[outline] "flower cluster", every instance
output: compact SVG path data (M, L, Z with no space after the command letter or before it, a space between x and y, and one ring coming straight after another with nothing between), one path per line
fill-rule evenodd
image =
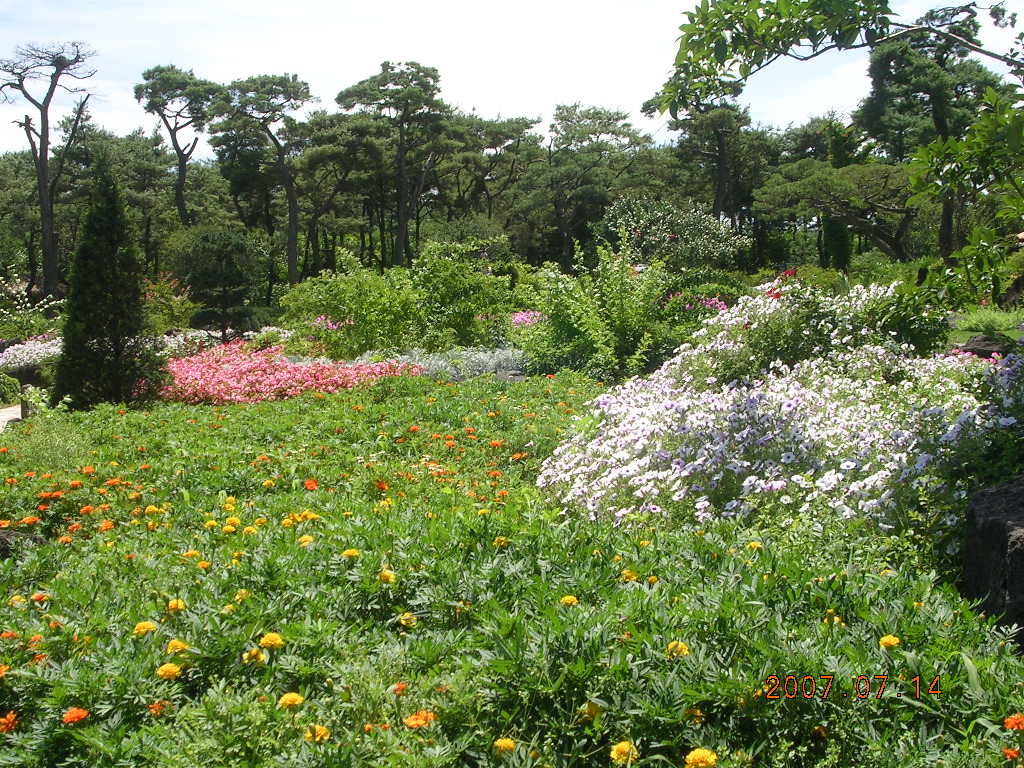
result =
M54 361L60 356L62 348L62 338L43 335L9 347L0 354L0 371L11 371L39 366Z
M234 342L205 351L193 356L170 361L168 365L173 380L162 392L166 399L194 403L228 403L253 402L291 397L307 391L332 392L350 388L358 383L384 376L420 373L417 367L395 362L371 364L339 365L321 363L303 364L289 362L281 353L280 346L254 351L241 342Z
M967 356L912 357L909 349L894 344L857 346L853 338L877 337L876 329L846 327L880 294L877 288L854 292L849 311L816 333L830 353L790 365L774 362L756 378L721 383L707 373L725 356L745 349L744 340L730 333L734 328L766 321L779 301L763 294L709 319L703 330L708 342L681 347L676 357L647 379L634 379L594 400L595 423L559 447L543 466L538 485L555 489L562 504L582 506L591 517L677 510L693 513L698 520L753 511L769 503L804 513L814 506L828 507L847 517L863 515L884 519L955 465L965 446L984 446L1015 424L1024 403L1024 360L1011 357L995 366ZM844 335L828 343L841 330Z
M544 319L545 315L541 312L537 310L527 310L516 312L512 314L511 321L514 326L527 326L532 325Z

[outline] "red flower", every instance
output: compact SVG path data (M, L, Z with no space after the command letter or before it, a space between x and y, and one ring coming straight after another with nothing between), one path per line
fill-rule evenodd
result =
M312 478L308 478L304 483L305 490L313 491L318 488L318 483L316 479Z
M1009 760L1014 760L1020 757L1021 752L1020 749L1004 747L1002 750L1004 757Z

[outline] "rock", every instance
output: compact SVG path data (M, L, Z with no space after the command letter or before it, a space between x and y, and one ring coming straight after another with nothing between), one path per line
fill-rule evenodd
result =
M44 543L45 539L35 534L27 532L17 531L9 529L0 529L0 559L6 559L12 556L19 547L29 544L37 544Z
M1024 294L1024 274L1017 277L998 300L998 305L1002 308L1006 309L1015 306L1020 303Z
M1006 626L1015 624L1024 627L1024 475L1020 475L1007 484L981 491L970 501L967 511L967 525L963 567L962 592L969 600L982 600L982 609L987 613L999 616L999 624ZM1018 633L1017 642L1024 644L1024 636Z
M1004 336L994 336L981 334L972 337L962 344L958 345L955 349L964 352L968 352L982 358L990 358L997 354L1004 356L1012 351L1019 350L1020 346L1011 338Z

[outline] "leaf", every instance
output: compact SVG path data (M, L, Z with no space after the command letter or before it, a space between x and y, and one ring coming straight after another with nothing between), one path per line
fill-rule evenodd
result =
M978 671L975 665L965 652L961 651L961 655L963 660L968 679L968 685L974 695L979 698L983 698L985 694L984 690L981 685Z
M720 64L724 64L727 58L728 53L726 39L719 37L714 44L714 54L716 61Z

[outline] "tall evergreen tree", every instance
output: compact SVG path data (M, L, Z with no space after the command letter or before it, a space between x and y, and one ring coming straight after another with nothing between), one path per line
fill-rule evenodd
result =
M96 162L91 206L85 222L83 237L72 263L63 340L63 352L57 366L53 397L54 403L68 395L73 408L86 408L101 402L129 402L153 391L160 377L160 360L143 336L142 267L129 237L122 197L111 172L109 159L102 157Z

